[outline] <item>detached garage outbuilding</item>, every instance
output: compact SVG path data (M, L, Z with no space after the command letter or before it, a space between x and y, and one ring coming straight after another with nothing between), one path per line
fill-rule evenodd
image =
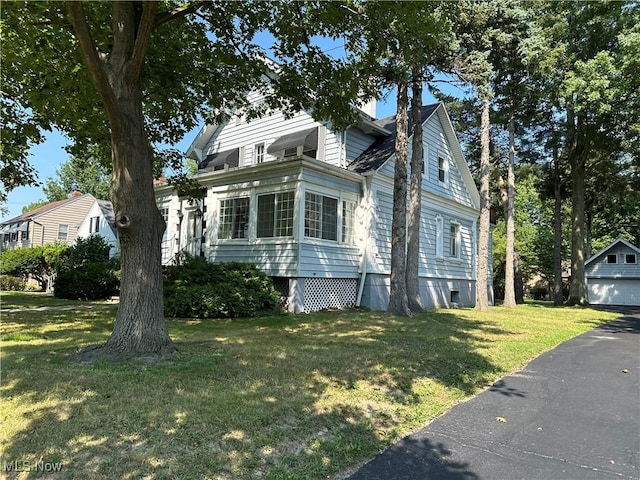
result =
M603 249L595 254L586 261L585 265L589 302L593 304L606 305L640 305L640 249L623 239L619 238Z

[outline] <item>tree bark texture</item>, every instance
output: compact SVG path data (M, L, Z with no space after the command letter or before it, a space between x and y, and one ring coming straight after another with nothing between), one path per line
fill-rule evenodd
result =
M113 46L109 56L99 57L80 2L68 2L68 8L76 36L94 84L102 99L108 116L111 130L113 174L111 193L120 245L121 267L120 303L113 331L103 349L106 357L127 358L152 354L164 356L173 353L174 347L167 330L163 312L161 252L161 240L165 225L156 205L153 187L153 158L144 124L142 74L146 49L150 40L154 16L157 10L157 2L147 2L139 12L131 2L114 2L113 7Z
M478 259L476 289L476 308L483 311L488 310L489 303L488 296L489 252L490 220L490 202L489 191L490 169L489 141L490 113L490 103L489 98L485 96L482 100L481 125L481 154L480 171L481 175L480 190L480 211L479 226L478 249Z
M412 90L412 150L410 174L407 244L406 277L408 304L410 310L418 312L424 310L420 297L419 267L420 255L420 234L422 175L424 161L422 117L421 113L422 103L422 80L420 68L415 68L413 73Z
M558 148L554 146L553 156L554 178L554 271L553 298L554 306L561 306L564 301L563 295L562 268L562 197L560 167L560 158L558 152Z
M584 198L585 190L585 167L587 148L580 127L580 120L579 115L575 115L570 104L567 111L569 149L568 157L571 170L572 192L572 217L571 254L571 281L567 305L587 305L585 269L585 202Z
M515 175L514 171L515 151L515 118L512 106L510 111L508 131L509 129L509 153L508 164L507 187L507 194L505 214L506 239L505 272L505 279L504 306L511 308L516 306L514 275L515 269L515 261L514 257L515 249L514 201L515 187Z
M400 80L398 84L396 126L397 130L395 146L395 162L392 231L391 266L390 283L390 296L387 312L398 315L409 316L410 312L408 305L406 278L406 239L407 217L407 166L408 124L408 86L406 80Z

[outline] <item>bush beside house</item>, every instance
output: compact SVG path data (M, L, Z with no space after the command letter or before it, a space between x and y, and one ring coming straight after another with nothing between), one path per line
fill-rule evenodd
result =
M78 238L75 244L67 249L60 259L54 290L54 296L60 298L84 300L94 300L108 298L118 293L119 285L119 274L120 264L118 259L109 259L110 246L101 236L93 235L86 238Z
M207 262L204 258L188 256L181 265L165 267L164 301L165 315L173 317L198 318L223 318L252 317L272 314L278 311L278 294L274 288L271 279L263 272L257 269L255 265L238 262L214 264Z

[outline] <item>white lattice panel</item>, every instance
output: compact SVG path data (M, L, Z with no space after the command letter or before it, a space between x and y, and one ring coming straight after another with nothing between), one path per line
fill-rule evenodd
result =
M309 313L328 308L350 308L356 305L357 293L357 279L321 278L306 278L304 284L304 312Z

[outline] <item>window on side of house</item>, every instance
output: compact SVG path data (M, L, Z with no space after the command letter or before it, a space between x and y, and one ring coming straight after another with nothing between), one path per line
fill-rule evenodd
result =
M248 237L249 198L250 197L240 197L227 199L220 201L218 239L244 239Z
M342 242L348 244L355 244L355 231L354 226L355 212L356 206L355 202L345 200L342 203Z
M29 233L28 228L27 230L23 230L21 233L21 240L24 241L28 241L29 239Z
M99 216L95 216L97 217L91 217L90 220L90 228L89 232L92 233L97 233L99 230L99 220L100 220Z
M450 228L450 256L454 258L460 258L460 225L455 223L451 223Z
M606 263L609 264L617 264L617 254L608 254L606 258Z
M57 239L62 241L66 241L68 236L68 225L66 224L59 224L58 227L58 234Z
M443 248L444 226L443 220L441 216L436 216L436 257L443 257Z
M262 143L258 143L254 145L253 160L255 165L256 164L263 163L265 159L265 146L264 142Z
M424 143L423 147L423 151L422 168L423 179L429 178L428 177L428 161L429 155L428 151L429 149L429 145Z
M257 219L257 238L283 237L289 237L293 236L294 199L295 195L293 191L262 195L258 196Z
M439 182L444 183L446 183L447 177L447 168L446 161L444 157L445 156L440 155L438 158L438 178Z
M625 254L625 263L628 264L636 264L637 262L637 257L635 253L629 253Z
M334 198L307 192L305 194L305 237L318 238L337 241L337 214L338 200Z

